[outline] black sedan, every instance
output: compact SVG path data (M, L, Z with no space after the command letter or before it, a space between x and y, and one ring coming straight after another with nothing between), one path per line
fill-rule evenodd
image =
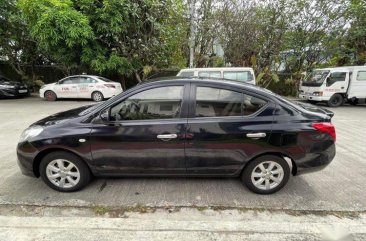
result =
M78 190L87 185L92 176L175 176L240 177L243 183L252 191L262 194L274 193L284 187L290 176L320 170L329 164L335 156L335 129L331 122L332 113L314 106L298 105L268 91L255 86L231 81L203 79L173 78L169 80L157 80L141 84L101 104L83 107L52 115L33 124L23 132L17 148L18 162L23 174L42 178L47 185L54 189L67 192Z
M1 98L12 97L20 97L29 96L30 92L27 86L27 85L24 84L20 82L12 81L2 76L0 76L0 96Z

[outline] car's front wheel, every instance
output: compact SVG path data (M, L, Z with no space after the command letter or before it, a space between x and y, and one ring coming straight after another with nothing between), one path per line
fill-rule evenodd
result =
M42 160L40 164L40 173L41 177L46 184L50 187L56 190L64 192L70 192L79 190L85 186L89 183L91 178L91 174L87 165L78 157L73 154L66 152L60 151L56 151L58 152L53 152L45 156Z
M342 105L343 105L344 101L344 99L342 95L340 94L335 94L328 100L327 105L330 107L338 107Z
M245 185L252 191L259 194L270 194L274 193L278 191L284 187L288 181L290 176L290 168L287 162L283 158L276 156L270 155L266 155L255 159L248 164L244 170L242 174L242 180Z
M104 98L103 94L101 92L97 91L96 91L92 93L92 98L94 101L99 102L103 100Z

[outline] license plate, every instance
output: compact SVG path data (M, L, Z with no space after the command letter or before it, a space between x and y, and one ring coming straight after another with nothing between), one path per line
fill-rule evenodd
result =
M17 92L22 93L27 93L29 91L27 90L20 90Z
M312 95L312 93L310 92L305 92L305 95Z

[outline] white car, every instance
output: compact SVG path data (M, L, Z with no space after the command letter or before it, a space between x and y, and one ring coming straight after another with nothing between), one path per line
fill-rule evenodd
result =
M47 84L41 87L40 92L40 97L45 99L49 101L53 101L59 98L76 98L91 99L98 102L104 99L110 98L117 95L123 91L120 83L114 82L110 80L103 77L91 75L78 75L74 76L70 76L60 80L55 83Z

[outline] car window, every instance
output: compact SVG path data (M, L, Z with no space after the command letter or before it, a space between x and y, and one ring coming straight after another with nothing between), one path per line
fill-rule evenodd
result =
M129 97L120 103L115 106L111 108L110 117L111 121L132 120L161 119L178 118L180 117L184 86L168 86L166 87L162 87L146 90L134 95Z
M81 77L79 81L80 84L85 84L96 83L97 81L92 78L88 77Z
M261 109L261 108L267 104L267 101L264 100L250 95L244 94L243 113L244 116L251 115L255 113Z
M334 83L333 82L341 81L345 81L346 76L346 72L333 72L332 74L331 72L329 79L330 77L330 82Z
M181 77L193 77L194 75L194 71L183 71L178 75Z
M199 77L216 78L221 78L221 72L219 71L199 71L198 74Z
M77 77L73 77L65 79L58 84L78 84L80 81L81 80Z
M366 81L366 71L358 71L357 76L357 80Z
M267 104L267 101L250 95L234 91L224 89L208 87L197 87L196 92L196 108L195 117L205 117L240 116L246 116L254 114Z
M242 116L242 106L243 94L239 92L216 88L206 87L197 87L196 92L196 110L195 117L207 117L230 116Z
M248 71L224 71L223 74L223 78L227 79L240 81L244 82L246 81L250 81L252 80L252 76L250 72Z

